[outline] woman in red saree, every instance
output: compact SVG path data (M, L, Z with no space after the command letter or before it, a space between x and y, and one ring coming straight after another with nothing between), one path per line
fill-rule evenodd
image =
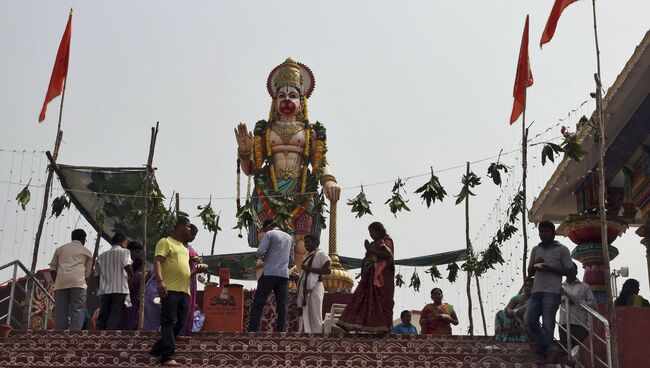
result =
M353 294L351 301L346 307L338 321L337 325L345 330L378 333L392 332L394 297L394 247L392 239L388 236L384 226L379 222L372 222L368 228L372 242L365 241L366 254L362 262L361 279Z
M421 334L448 335L452 335L451 324L458 325L458 319L452 305L442 302L443 296L442 290L439 288L434 288L431 292L431 297L434 302L435 303L427 304L421 312L420 320L421 330Z

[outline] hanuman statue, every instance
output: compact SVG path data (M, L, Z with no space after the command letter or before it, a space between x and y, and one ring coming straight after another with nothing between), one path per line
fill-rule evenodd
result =
M308 119L307 101L314 89L315 81L311 70L303 64L288 57L285 62L274 68L267 79L267 89L272 99L268 121L262 120L256 123L253 131L249 132L245 124L239 123L235 130L241 170L248 176L253 175L254 187L249 205L253 220L248 226L248 239L250 247L256 247L261 237L260 226L266 219L272 219L281 227L294 235L296 242L296 264L299 265L305 254L303 238L307 234L313 234L318 237L325 223L322 216L324 201L318 191L320 182L325 197L332 203L339 201L340 189L335 178L330 171L326 158L326 134L324 126L318 122L311 124Z

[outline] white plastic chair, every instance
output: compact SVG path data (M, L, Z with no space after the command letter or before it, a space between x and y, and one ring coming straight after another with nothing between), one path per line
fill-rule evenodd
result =
M330 313L326 313L323 325L323 332L326 334L330 334L333 326L335 326L342 313L346 306L346 304L341 304L333 303L331 309Z

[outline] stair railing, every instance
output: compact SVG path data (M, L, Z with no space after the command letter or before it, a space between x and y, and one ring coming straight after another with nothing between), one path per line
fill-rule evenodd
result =
M610 334L610 326L608 320L588 305L583 301L577 299L563 287L560 294L563 296L563 301L560 305L561 312L565 312L565 320L561 320L557 323L558 329L566 332L566 346L560 345L566 352L568 356L571 357L573 341L571 331L571 324L579 325L590 331L585 343L576 339L578 346L588 352L590 357L590 367L595 368L598 361L600 367L612 368L612 354ZM576 317L579 313L587 316L587 324ZM603 346L606 354L605 362L598 356L598 352L602 352ZM576 362L578 367L586 367L580 362ZM602 328L595 329L595 324L600 324ZM601 346L595 347L594 342Z
M0 271L8 268L13 267L12 277L8 280L0 284L1 287L10 284L10 292L8 296L0 299L0 303L8 302L7 313L0 317L0 322L4 320L6 325L12 325L12 323L19 328L23 328L31 326L31 322L33 307L34 291L39 288L44 294L46 299L46 307L43 312L44 313L43 324L43 329L47 329L48 321L51 317L49 314L50 308L54 303L54 298L49 294L47 290L38 279L35 274L31 273L19 260L15 260L0 267ZM24 326L14 315L14 305L23 306L17 297L17 291L22 292L23 296L23 303L27 300L27 318L26 323ZM24 286L19 283L23 276L25 281ZM23 272L19 275L19 270Z

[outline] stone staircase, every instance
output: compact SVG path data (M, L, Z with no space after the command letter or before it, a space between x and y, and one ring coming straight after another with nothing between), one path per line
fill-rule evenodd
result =
M193 335L191 340L177 342L176 360L185 367L409 367L426 367L483 368L535 367L533 352L528 344L518 343L497 343L490 337L453 336L449 337L394 335L383 337L349 334L338 336L315 334L280 333L199 333ZM150 367L159 365L156 359L147 353L158 336L157 333L131 331L90 331L68 332L42 331L13 331L9 337L0 341L0 367L8 368L19 367Z

